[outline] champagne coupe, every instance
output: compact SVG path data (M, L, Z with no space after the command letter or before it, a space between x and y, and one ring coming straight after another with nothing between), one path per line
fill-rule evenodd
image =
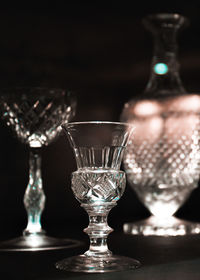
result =
M59 239L47 236L41 226L41 217L45 204L45 196L42 185L41 166L41 148L48 145L58 137L61 130L60 125L63 121L68 122L74 116L76 107L76 100L74 94L69 91L61 89L54 89L35 87L36 88L21 87L16 88L9 88L1 90L1 118L11 129L21 142L28 145L30 151L29 166L29 182L24 197L24 204L27 212L28 220L27 226L24 230L22 236L8 241L2 242L0 246L0 250L7 251L31 251L53 249L72 247L78 245L77 241L69 239Z
M133 130L133 126L124 123L97 121L91 121L87 122L81 122L67 123L62 126L68 137L74 152L78 170L72 173L72 190L76 198L89 215L89 226L84 231L89 235L90 241L90 246L88 251L81 255L67 258L56 263L57 268L63 270L79 272L86 272L93 273L119 271L137 268L140 264L137 260L112 254L107 245L107 236L112 230L107 223L107 217L110 210L115 206L117 201L121 198L125 188L126 181L124 172L120 171L120 167L124 150L129 136Z

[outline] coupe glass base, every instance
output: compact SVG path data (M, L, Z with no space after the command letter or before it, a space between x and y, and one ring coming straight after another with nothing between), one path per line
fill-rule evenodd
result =
M68 258L65 259L56 263L56 268L62 270L75 272L96 273L100 273L111 272L128 270L135 269L139 267L140 267L140 262L134 259L126 257L116 255L112 255L107 257L87 257L87 256L83 254L84 255L75 256Z
M32 234L27 236L22 236L7 241L1 242L0 247L0 251L41 251L48 250L67 249L77 247L82 245L83 244L79 241L70 239L66 239L50 237L45 235L36 235Z
M155 236L179 236L195 234L199 234L200 232L200 223L197 223L179 219L173 216L172 216L168 218L164 218L160 219L154 216L152 216L148 218L134 223L128 223L124 224L123 229L125 233L134 235Z

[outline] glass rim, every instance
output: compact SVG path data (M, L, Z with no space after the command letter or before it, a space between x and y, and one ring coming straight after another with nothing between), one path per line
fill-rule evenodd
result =
M151 20L156 20L162 24L163 23L165 23L165 21L172 21L172 22L170 22L176 26L176 20L178 25L180 26L179 27L183 26L188 26L189 24L189 19L185 16L180 13L172 12L157 12L159 13L154 13L148 14L148 15L143 17L142 20L144 25L148 24L148 21ZM165 24L162 26L165 27ZM178 21L179 19L179 25L178 22Z
M104 121L80 121L76 122L68 122L61 124L62 129L63 128L66 128L70 126L76 125L87 124L108 124L119 125L135 128L135 125L130 123L122 122L105 121Z
M169 13L171 12L159 12L157 13L151 13L146 16L143 17L143 19L147 18L152 19L164 20L171 19L183 19L188 20L186 16L182 15L181 13L173 12Z
M1 87L0 91L1 90L5 90L16 89L20 90L21 89L31 89L29 90L34 89L32 90L36 89L40 90L40 89L44 90L42 89L52 90L50 89L55 90L66 90L73 91L69 88L62 87L50 86L36 85L32 86L26 85L20 85L22 86L18 85L14 86L13 85L11 86Z
M0 88L0 92L5 93L9 93L7 92L13 91L22 92L26 90L26 91L31 92L41 92L39 91L48 92L54 91L59 92L64 92L62 91L72 94L74 94L74 91L69 88L61 87L57 87L39 86L12 86L8 87L4 87Z
M50 97L59 96L65 96L65 98L69 98L76 99L76 92L72 90L69 88L62 87L34 86L11 86L9 87L4 87L0 88L0 94L2 97L3 98L5 97L12 98L16 96L32 95L33 96L52 96Z

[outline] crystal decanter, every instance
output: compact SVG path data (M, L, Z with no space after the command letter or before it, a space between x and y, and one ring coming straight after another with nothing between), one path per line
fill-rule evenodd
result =
M187 22L186 18L178 14L156 14L147 16L143 22L146 28L151 31L154 39L154 49L150 77L145 90L142 96L136 97L125 104L121 115L121 121L133 122L136 128L134 134L128 143L123 162L129 184L136 193L139 199L146 207L152 215L147 219L133 223L125 223L124 228L125 233L148 235L177 235L194 234L200 232L200 224L178 219L172 215L185 203L191 193L198 185L200 169L200 151L199 147L200 129L200 121L199 117L200 109L200 95L192 93L187 93L182 84L179 74L179 64L177 60L177 33Z

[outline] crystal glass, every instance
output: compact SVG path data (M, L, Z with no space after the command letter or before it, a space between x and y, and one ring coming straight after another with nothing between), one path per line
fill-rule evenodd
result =
M121 116L121 121L128 122L134 122L136 129L134 134L128 143L123 163L127 176L129 184L133 188L141 202L145 205L152 215L150 218L133 223L125 223L124 228L125 233L150 235L177 235L194 234L200 232L200 224L177 219L173 215L183 204L192 192L198 185L200 170L200 148L199 144L200 134L200 95L193 93L187 93L182 84L179 74L179 65L177 59L177 47L176 36L179 29L183 27L187 20L183 16L176 14L157 14L147 16L144 20L145 26L152 32L155 44L150 76L147 86L143 94L139 96L135 95L132 99L125 104Z
M1 243L0 250L41 250L62 248L77 245L76 241L68 239L57 239L46 235L41 225L41 215L45 206L45 196L42 185L41 166L41 148L48 145L58 137L61 131L60 124L68 121L75 115L76 102L74 94L69 91L61 89L36 88L20 87L1 90L0 104L1 118L10 128L18 139L23 143L28 145L30 151L29 168L29 182L24 197L24 204L27 212L28 220L27 227L25 228L21 237Z
M133 126L122 123L95 121L97 122L79 122L64 124L63 127L68 137L74 152L78 170L72 173L72 190L76 198L87 212L89 216L89 226L84 231L89 235L90 241L90 246L88 251L81 255L68 258L57 263L56 267L63 270L94 273L101 272L120 271L126 269L133 269L139 267L139 262L133 259L112 254L107 245L107 236L112 230L107 223L107 217L109 212L116 204L121 197L124 191L126 182L124 172L120 171L120 167L123 154L128 138L133 129Z

